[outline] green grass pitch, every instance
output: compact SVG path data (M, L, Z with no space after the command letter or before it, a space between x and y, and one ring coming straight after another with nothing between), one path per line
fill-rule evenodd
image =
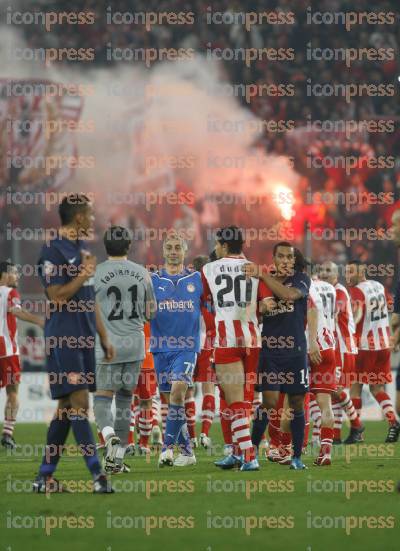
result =
M221 471L213 465L213 460L222 454L211 454L202 449L196 450L197 466L180 469L158 469L156 455L147 460L142 457L128 458L132 473L114 476L113 480L119 491L113 495L94 495L90 493L90 479L82 458L74 452L72 437L68 441L71 446L59 465L57 476L70 484L74 494L32 495L29 482L35 476L40 460L40 451L34 446L43 444L47 428L42 424L17 424L15 436L21 447L15 456L0 450L1 488L1 524L0 551L41 550L63 551L68 550L116 551L137 550L221 551L270 549L274 551L324 551L348 549L365 551L400 550L399 514L400 510L400 495L395 489L400 476L400 444L383 444L387 429L383 422L368 422L365 444L350 447L338 446L334 448L334 464L329 468L312 467L313 451L304 456L308 471L295 472L262 459L260 472L243 474L238 471ZM215 423L211 434L220 452L221 440L219 425Z

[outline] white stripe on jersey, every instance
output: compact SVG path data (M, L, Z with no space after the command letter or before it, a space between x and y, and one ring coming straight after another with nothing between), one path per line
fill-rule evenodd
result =
M384 286L379 282L371 280L367 280L358 284L356 287L361 291L364 296L365 307L364 314L357 327L357 332L359 339L358 348L364 350L382 350L390 347L390 334L388 310Z
M257 316L258 287L259 283L258 278L246 279L241 269L242 265L249 262L245 257L226 257L207 264L203 268L203 274L207 281L212 296L215 309L215 320L216 332L215 347L247 347L252 348L261 347L261 336Z
M17 330L13 335L8 324L8 307L9 295L13 290L12 288L5 286L0 286L0 357L6 357L20 354L17 339ZM18 307L20 303L14 298L14 306Z
M309 294L311 300L314 304L318 312L318 317L317 340L320 350L325 350L334 348L335 344L335 340L334 336L335 330L335 322L334 318L335 312L336 295L335 288L330 284L321 280L311 281L311 284ZM307 327L307 337L309 341L308 329Z
M336 299L337 315L335 325L335 330L336 346L341 353L356 354L357 352L357 348L355 338L355 324L351 306L351 301L350 296L346 288L338 282L335 286L336 294ZM341 302L342 300L346 302L343 305Z

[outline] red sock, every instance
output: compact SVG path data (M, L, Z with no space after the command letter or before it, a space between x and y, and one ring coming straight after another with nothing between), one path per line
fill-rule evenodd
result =
M307 446L309 437L310 425L310 392L305 395L304 403L305 423L305 427L303 443L303 448Z
M280 442L283 446L287 446L291 445L292 440L292 436L291 432L286 433L284 432L280 432Z
M279 446L281 442L280 422L281 418L281 414L284 402L284 394L280 394L277 405L277 409L272 409L269 414L268 433L270 437L270 445L275 446Z
M352 401L357 413L358 417L362 416L361 415L362 403L362 401L361 397L359 398L352 398Z
M159 410L157 401L153 398L152 405L153 416L152 427L153 427L159 424Z
M231 421L231 411L227 404L225 400L221 398L220 401L220 420L224 441L226 445L232 445Z
M212 424L214 418L215 412L215 396L212 394L206 394L203 396L202 407L202 418L201 433L202 433L208 436L210 428Z
M131 404L131 414L130 427L128 439L128 444L134 444L135 442L134 431L135 433L135 409L133 401Z
M380 406L383 413L388 421L390 425L396 424L397 420L392 402L388 394L382 391L378 393L375 397Z
M249 405L245 402L235 402L229 405L232 412L232 417L231 428L234 442L236 441L244 457L245 463L255 459L255 452L254 447L251 441L248 413Z
M352 428L361 428L361 422L354 403L344 390L339 394L339 400L340 404L344 410L349 419ZM361 400L360 402L360 408L361 406Z
M270 446L278 447L280 443L280 432L279 428L275 425L275 422L270 422L268 425L269 442Z
M105 442L101 432L99 431L97 433L98 435L98 439L100 443L100 444L104 446L105 444Z
M7 416L4 420L3 426L3 430L2 434L5 435L9 436L13 436L14 429L16 421L16 418Z
M195 438L196 411L196 406L194 398L190 398L190 399L185 400L185 410L187 421L187 425L190 438Z
M303 448L307 447L308 443L310 426L310 422L308 421L306 421L305 426L303 444Z
M341 440L341 431L343 420L343 409L340 403L335 399L334 398L332 405L332 409L334 417L334 429L333 438L337 440Z
M330 455L331 453L332 444L333 440L333 434L334 432L333 428L323 427L321 427L321 439L320 456L325 455L325 454Z
M140 432L140 436L139 445L143 447L148 447L148 443L151 432L152 427L153 415L153 409L146 409L140 408L139 425Z

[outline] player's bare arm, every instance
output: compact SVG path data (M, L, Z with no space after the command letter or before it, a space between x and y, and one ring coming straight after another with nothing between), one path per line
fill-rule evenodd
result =
M309 352L310 360L313 364L318 365L322 360L320 349L318 345L317 339L318 317L318 311L316 307L309 305L307 309L307 319L309 335Z
M277 308L277 304L273 297L267 297L260 301L259 302L259 310L261 314L264 314L268 312L271 312Z
M268 287L272 291L274 295L282 299L295 301L300 299L304 296L300 290L294 287L288 287L284 285L273 276L262 274L260 277Z
M44 319L36 315L31 313L23 308L12 307L7 310L11 313L18 319L32 323L42 328L44 327Z
M259 266L253 263L248 263L243 266L242 269L246 277L257 277L263 281L276 297L286 300L298 300L304 297L301 291L293 287L288 287L284 285L274 276L268 275L262 272Z
M155 318L157 311L157 302L155 299L151 298L146 298L145 305L145 316L147 320L148 321L149 321Z
M352 301L352 309L354 321L356 325L359 323L362 318L363 313L363 309L361 303L360 305L359 301Z
M82 261L80 266L80 270L78 275L65 285L51 285L47 287L46 294L50 301L61 304L73 297L90 277L93 277L95 272L97 261L96 256L89 253L82 252Z
M114 358L115 354L115 350L109 341L102 317L100 307L96 301L96 330L99 336L101 345L103 349L104 353L105 360L110 361Z

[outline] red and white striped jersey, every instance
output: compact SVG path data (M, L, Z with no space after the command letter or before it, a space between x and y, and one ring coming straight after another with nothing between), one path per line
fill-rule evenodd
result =
M215 334L215 317L214 313L209 311L205 306L201 306L200 331L200 344L201 350L211 350L214 348Z
M254 348L261 347L261 335L257 317L258 301L268 296L273 296L271 292L262 281L257 278L246 278L241 269L243 265L249 262L244 256L228 256L207 264L203 268L202 275L205 299L211 299L215 309L215 323L216 333L215 348L243 347Z
M360 350L381 350L390 348L390 334L388 310L385 289L381 283L371 280L366 280L349 289L352 303L361 308L362 312L362 316L356 326L356 344Z
M355 331L356 331L354 319L351 306L350 296L346 288L338 282L335 286L336 294L336 314L335 331L336 347L341 353L354 354L358 353L355 339Z
M335 339L334 335L335 331L335 312L336 292L334 287L330 284L321 280L313 280L311 284L309 292L309 304L316 308L318 312L317 340L320 350L327 350L335 347ZM307 330L307 338L309 336Z
M12 307L17 308L21 308L19 292L16 289L5 286L0 286L0 357L6 357L20 354L19 353L17 338L17 324L15 315L8 311Z

